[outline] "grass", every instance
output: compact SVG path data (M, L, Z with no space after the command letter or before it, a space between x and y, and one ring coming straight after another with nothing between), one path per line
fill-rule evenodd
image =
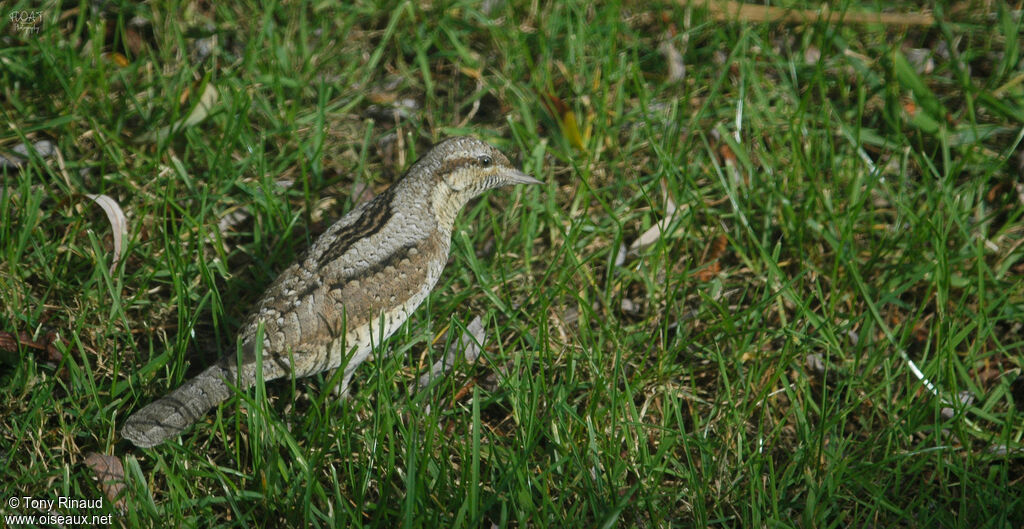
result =
M705 9L672 4L496 3L489 13L475 2L361 4L151 2L5 4L0 51L0 150L49 139L60 155L29 156L21 168L0 172L0 443L3 514L39 515L48 511L9 504L8 497L104 499L103 508L55 509L51 514L109 514L123 526L596 527L1019 527L1024 521L1022 438L1024 323L1024 227L1020 180L1024 111L1021 4L982 3L969 9L935 8L936 24L924 28L823 22L802 24L715 20ZM379 192L435 140L472 133L514 155L544 186L493 191L461 212L451 260L431 298L359 374L352 400L336 399L333 373L263 385L224 404L174 442L137 450L116 433L127 416L235 348L234 333L261 290L330 224L367 193ZM478 314L487 330L481 359L410 395L409 387ZM114 263L112 224L87 194L109 195L128 217L123 258ZM106 454L124 466L101 484L87 457ZM684 58L685 78L671 81L664 39ZM878 4L847 2L832 11L878 11ZM16 25L8 13L39 11L43 18Z

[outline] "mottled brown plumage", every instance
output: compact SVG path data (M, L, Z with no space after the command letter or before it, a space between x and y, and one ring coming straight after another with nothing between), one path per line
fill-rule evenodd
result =
M208 410L231 396L230 384L249 389L256 381L256 342L258 325L263 324L262 371L264 381L290 376L301 377L344 366L341 390L346 394L354 371L381 339L389 337L430 293L447 261L455 216L469 200L490 188L540 182L513 168L506 157L494 148L470 137L451 138L434 147L388 190L342 217L314 242L306 256L283 271L262 296L238 334L244 355L240 366L234 354L224 358L165 397L134 413L122 427L122 436L140 447L152 447L183 431Z

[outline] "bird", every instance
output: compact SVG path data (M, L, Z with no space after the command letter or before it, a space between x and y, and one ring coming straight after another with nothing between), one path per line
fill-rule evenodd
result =
M472 199L490 189L519 184L538 184L542 182L513 167L506 155L486 142L470 137L452 137L438 143L408 169L392 186L371 200L358 206L331 225L309 248L306 254L280 273L256 303L236 335L242 352L225 356L175 390L132 414L122 426L121 436L140 448L150 448L182 433L203 415L235 393L233 387L245 390L256 384L258 354L262 359L262 379L266 381L287 377L303 377L339 368L344 370L339 394L347 396L353 374L381 341L391 336L430 294L448 260L456 215Z

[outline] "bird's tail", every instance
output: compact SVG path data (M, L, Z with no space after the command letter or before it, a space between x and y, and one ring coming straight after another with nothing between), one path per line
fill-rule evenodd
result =
M129 440L137 446L145 448L153 447L182 432L213 407L226 400L233 394L226 382L233 380L234 370L226 368L218 362L166 396L146 406L129 417L122 428L121 433L122 437Z

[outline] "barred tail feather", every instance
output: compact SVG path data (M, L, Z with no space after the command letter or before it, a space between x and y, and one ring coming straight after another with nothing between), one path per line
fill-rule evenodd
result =
M229 398L233 392L225 381L232 380L232 371L218 364L212 366L164 397L146 406L129 417L122 428L121 435L139 447L148 448L155 446L181 433L212 408Z

